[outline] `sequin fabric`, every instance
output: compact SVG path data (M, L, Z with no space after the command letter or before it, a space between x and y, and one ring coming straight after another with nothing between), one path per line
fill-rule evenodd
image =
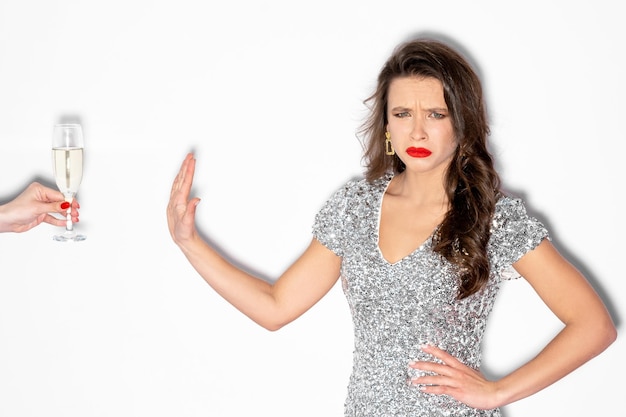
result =
M548 232L539 221L529 216L521 200L503 196L497 204L488 250L491 266L491 276L487 286L480 292L462 300L457 299L457 277L452 266L444 259L432 251L432 236L411 254L392 264L384 259L378 245L378 230L382 198L393 175L389 174L375 181L352 180L336 191L316 215L313 230L314 237L342 258L341 275L342 286L352 314L354 331L353 367L348 386L344 412L346 417L386 416L420 417L463 416L500 417L500 410L479 410L471 408L449 397L424 393L407 381L419 372L407 366L411 360L435 360L419 350L419 346L428 343L440 347L475 369L481 366L481 342L496 295L503 280L518 277L511 265L548 236Z

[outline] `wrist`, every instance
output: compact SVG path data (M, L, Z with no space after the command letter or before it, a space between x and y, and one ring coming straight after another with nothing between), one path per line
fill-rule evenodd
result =
M10 225L9 223L5 221L6 217L5 210L5 205L0 205L0 233L7 232L11 232Z
M493 395L494 404L493 408L505 406L515 401L513 394L507 382L506 378L504 378L493 382L494 386L494 397Z
M188 236L182 237L178 236L175 240L175 242L179 248L184 254L188 256L197 253L201 252L203 242L196 232Z

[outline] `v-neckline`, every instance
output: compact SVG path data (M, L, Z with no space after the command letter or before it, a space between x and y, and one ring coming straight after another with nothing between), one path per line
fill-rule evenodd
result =
M394 266L411 257L422 250L425 246L431 242L433 237L441 225L437 225L424 241L414 249L406 255L393 262L389 261L387 257L383 253L380 247L380 230L382 215L382 209L383 201L391 182L395 176L391 174L387 182L382 188L382 192L379 198L378 205L378 215L375 232L376 240L375 244L379 255L384 263L391 266Z

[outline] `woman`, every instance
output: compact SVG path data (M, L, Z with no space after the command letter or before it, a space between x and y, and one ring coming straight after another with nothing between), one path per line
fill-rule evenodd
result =
M400 45L381 70L376 91L370 98L371 115L362 127L367 141L365 179L348 182L327 201L315 218L312 243L273 285L252 276L227 262L197 234L194 217L199 198L189 198L196 160L188 154L173 184L167 212L170 235L200 275L227 301L266 329L276 330L300 316L328 292L340 276L353 317L355 343L353 368L345 408L345 416L428 415L500 416L499 408L545 388L606 349L616 339L616 330L605 306L583 276L556 251L543 224L528 215L522 200L505 196L487 148L488 125L480 82L472 68L458 52L438 41L419 39ZM501 282L507 278L523 276L565 326L561 332L532 360L498 381L489 381L479 372L483 332Z

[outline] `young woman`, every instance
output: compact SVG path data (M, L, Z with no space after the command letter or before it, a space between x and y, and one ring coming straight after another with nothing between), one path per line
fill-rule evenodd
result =
M419 39L400 45L382 68L375 93L368 99L372 112L362 129L367 139L365 179L345 183L323 206L315 218L312 243L273 285L246 273L226 261L198 235L195 225L195 213L199 198L189 198L196 163L192 154L187 155L173 184L167 214L170 234L192 265L211 287L240 311L265 328L275 331L300 316L323 297L340 277L353 316L355 348L353 366L345 408L345 416L426 415L500 416L499 407L530 395L550 385L606 349L616 339L616 330L605 306L583 276L556 251L543 224L527 214L523 201L504 195L487 146L488 126L481 85L474 71L462 55L444 43L427 39ZM498 381L487 380L480 372L481 343L487 320L502 280L522 276L564 324L562 331L529 362Z

